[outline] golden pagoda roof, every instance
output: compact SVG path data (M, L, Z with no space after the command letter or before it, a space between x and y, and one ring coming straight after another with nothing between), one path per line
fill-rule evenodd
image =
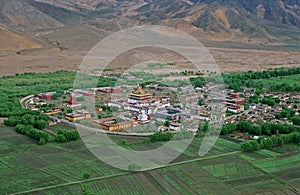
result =
M143 90L141 86L138 86L140 87L136 87L138 88L136 89L133 91L132 91L131 95L140 96L147 96L151 95L146 92L148 91Z

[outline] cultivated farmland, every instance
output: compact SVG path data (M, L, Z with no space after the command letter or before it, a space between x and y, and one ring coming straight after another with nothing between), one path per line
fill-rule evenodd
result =
M93 181L84 182L80 185L78 184L56 189L50 189L43 192L46 194L51 194L62 190L73 191L81 189L85 192L93 194L125 194L123 193L138 194L142 192L146 194L216 194L263 193L273 192L278 193L296 194L295 190L285 185L285 183L280 181L272 176L267 174L250 163L236 155L231 155L229 156L215 158L207 160L200 160L184 164L172 166L144 172L131 173L126 175Z
M109 166L97 159L89 152L81 141L58 144L59 143L50 143L40 146L29 138L18 134L8 127L0 126L0 133L1 143L0 160L1 185L0 194L12 193L41 188L43 190L31 191L26 194L57 194L61 192L65 194L80 194L84 193L99 194L122 194L126 193L135 194L142 192L146 194L205 194L218 194L261 193L269 192L280 193L296 194L299 187L299 155L297 151L282 154L265 149L251 153L243 153L239 151L240 144L225 139L219 138L213 148L205 157L199 158L198 151L202 138L196 138L183 154L176 159L171 165L144 172L125 172ZM145 138L129 137L118 137L112 136L113 140L128 149L141 150L158 147L164 144L163 142L149 143ZM89 180L83 176L89 174ZM122 143L125 138L126 144ZM182 163L177 162L187 161Z

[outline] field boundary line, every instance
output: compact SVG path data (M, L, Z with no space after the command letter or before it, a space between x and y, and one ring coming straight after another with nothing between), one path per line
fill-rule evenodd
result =
M36 192L44 190L53 189L61 187L70 186L78 184L80 184L88 182L100 180L122 176L132 174L132 172L126 172L122 173L116 174L106 176L98 177L85 180L83 180L72 182L65 183L52 186L38 188L30 190L20 192L12 193L11 195L27 194L28 193Z
M285 181L277 177L271 173L268 172L256 165L252 162L248 160L244 159L245 160L249 163L256 169L262 172L267 175L275 181L282 185L293 192L297 194L299 194L300 190L299 192L299 189L296 188L289 185L288 181ZM260 193L259 190L258 193Z
M17 192L10 194L13 195L18 195L31 193L46 190L53 189L61 187L71 186L73 185L85 183L95 181L101 180L108 179L121 176L129 175L137 173L141 173L150 171L169 167L174 166L192 163L193 162L197 162L199 161L212 159L222 157L236 154L242 152L240 151L235 151L227 153L211 156L207 157L203 157L185 161L174 163L157 167L150 169L143 170L134 172L127 172L116 174L105 176L93 178L85 180L83 180L72 182L65 183L56 185L38 188L25 191Z

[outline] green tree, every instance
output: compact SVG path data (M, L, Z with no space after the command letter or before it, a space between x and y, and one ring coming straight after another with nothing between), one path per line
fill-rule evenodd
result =
M67 141L66 137L62 134L58 134L58 135L55 139L56 142L67 142Z
M89 179L91 176L92 175L88 173L84 173L86 174L83 174L83 178L85 179Z
M39 141L39 145L44 145L46 142L47 141L43 138L42 137Z
M294 116L293 118L292 116L292 121L294 125L300 125L300 116Z
M258 150L260 147L258 143L256 142L258 141L252 140L254 141L249 141L245 142L241 145L241 149L246 152L252 152Z
M164 124L165 126L169 127L170 123L170 121L166 120Z
M199 106L201 106L205 105L205 100L203 98L199 98L198 103Z
M35 122L34 127L35 127L41 130L46 128L47 126L47 122L43 120L39 120Z
M207 121L205 121L203 126L202 130L206 132L207 131L209 130L209 122Z
M122 145L126 146L128 143L129 142L125 139L122 140Z

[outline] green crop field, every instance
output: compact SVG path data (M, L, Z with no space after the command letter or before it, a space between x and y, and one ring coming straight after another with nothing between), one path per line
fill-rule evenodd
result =
M220 138L219 137L211 150L205 155L206 157L211 156L227 153L229 152L240 151L240 144L233 142ZM174 162L179 162L185 160L189 160L200 157L198 155L199 149L201 145L203 139L201 138L195 138L191 143L189 146ZM133 145L125 146L127 148L134 150L141 151L146 150L155 149L162 146L165 142L157 142L155 143L134 144ZM173 150L178 151L180 151L180 147L177 148L175 147L171 148L168 148L168 150L173 151ZM184 141L186 140L181 140Z
M0 154L0 194L10 193L32 189L57 184L74 181L82 180L85 173L91 174L91 177L96 177L105 176L122 172L119 170L111 167L103 163L92 155L86 148L81 141L72 142L61 144L52 143L41 146L37 145L34 141L27 137L16 133L7 127L1 126L0 129L0 143L1 147Z
M62 190L72 192L82 189L81 193L85 192L91 194L139 194L143 191L143 194L237 194L274 192L280 194L296 194L294 191L280 182L237 155L230 155L232 156L221 157L205 160L200 160L184 164L171 166L144 172L131 173L124 175L100 180L92 181L61 188L48 190L44 191L44 194L53 194Z
M300 83L300 75L292 75L290 76L286 76L273 78L267 79L261 79L255 80L253 81L257 83L261 83L265 86L267 86L273 84L287 84Z
M300 187L300 155L299 151L291 154L284 154L279 156L258 160L254 161L253 164L263 170L269 173L286 182L292 186L299 189Z
M145 194L228 194L273 192L277 193L296 194L295 188L299 188L299 154L295 152L282 154L267 150L262 150L251 153L241 153L239 144L225 139L219 138L212 149L206 156L199 160L198 152L202 139L200 138L195 139L182 155L177 158L173 163L191 160L193 161L182 164L177 164L143 172L126 172L109 166L97 159L89 152L81 141L62 143L51 143L41 146L26 136L20 135L8 127L0 126L0 143L1 147L0 154L0 194L12 193L50 186L50 188L27 194L81 194L85 193L92 194L140 194L141 191ZM151 143L145 138L118 136L111 136L112 140L122 145L123 139L127 140L123 147L136 150L147 150L161 146L164 142ZM84 174L89 174L91 181L84 181ZM59 128L71 128L60 124ZM177 150L176 146L171 150ZM234 150L239 153L233 154ZM66 186L59 186L66 183ZM216 156L226 154L226 156Z

